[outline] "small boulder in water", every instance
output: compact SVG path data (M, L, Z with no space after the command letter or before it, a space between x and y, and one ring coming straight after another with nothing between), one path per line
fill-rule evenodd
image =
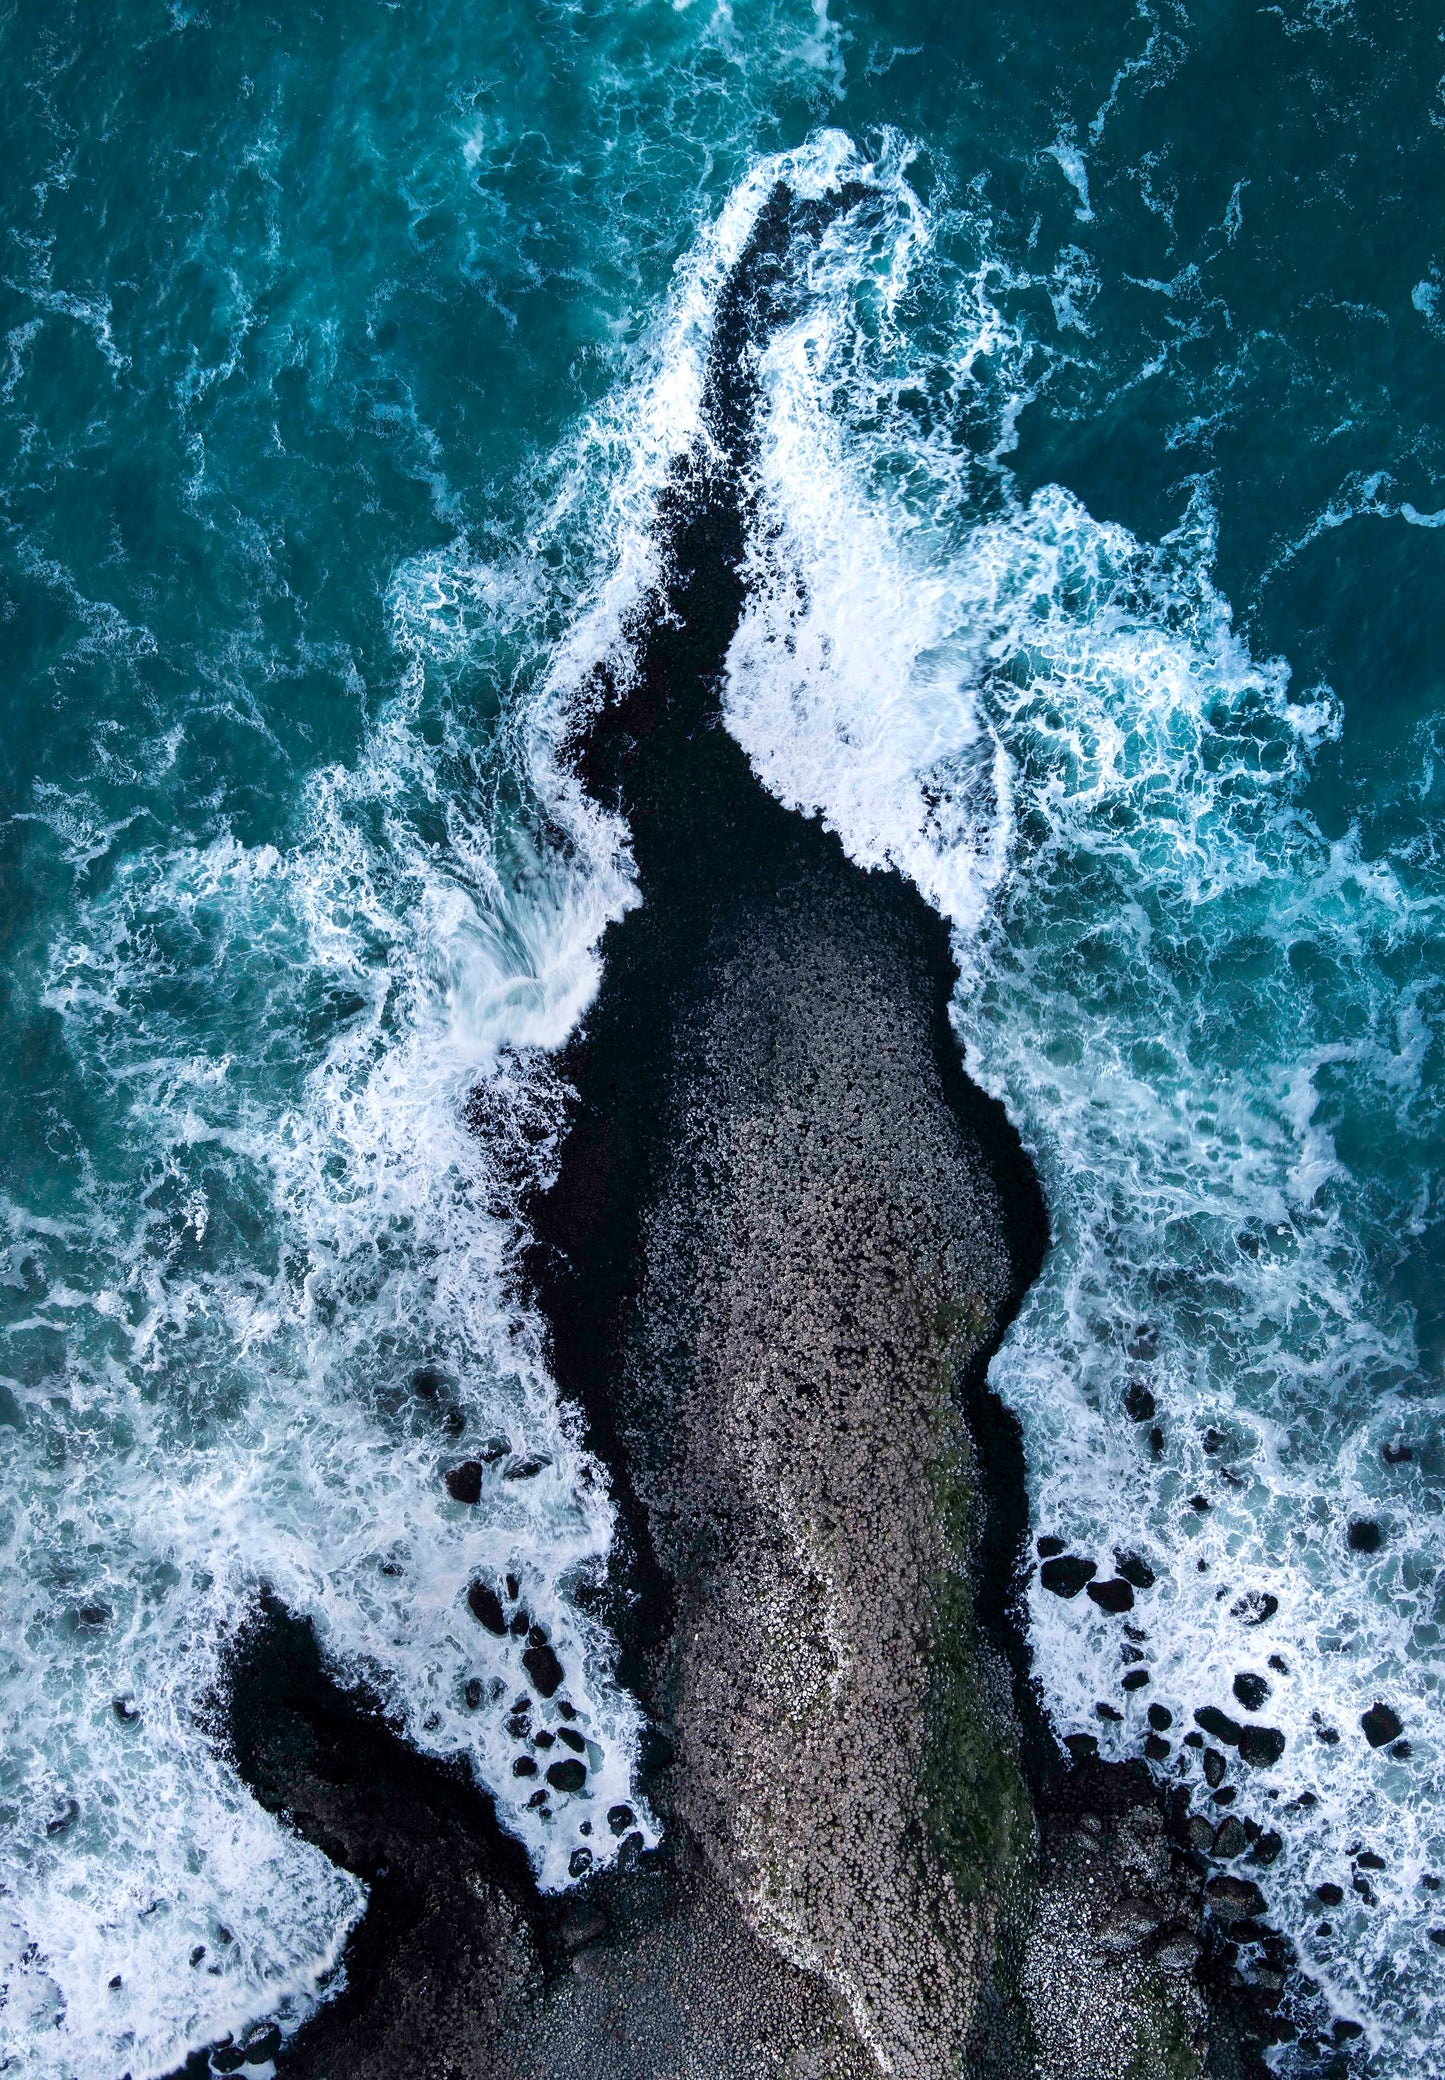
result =
M1115 1553L1117 1575L1138 1590L1146 1590L1154 1585L1156 1577L1146 1561L1136 1553L1127 1551Z
M501 1601L492 1588L482 1582L474 1582L469 1589L467 1597L468 1606L477 1622L494 1635L500 1637L505 1635L507 1629L506 1620Z
M1156 1402L1152 1393L1142 1382L1134 1381L1129 1384L1126 1390L1124 1400L1125 1409L1131 1420L1137 1423L1151 1421L1156 1412Z
M1273 1767L1283 1755L1286 1745L1286 1738L1283 1732L1273 1728L1250 1725L1241 1729L1239 1740L1239 1751L1242 1759L1252 1767L1263 1769Z
M1068 1751L1073 1761L1077 1763L1094 1758L1098 1753L1098 1739L1090 1734L1076 1733L1065 1736L1063 1745Z
M1126 1691L1135 1691L1147 1686L1150 1681L1150 1674L1146 1669L1136 1668L1129 1671L1122 1679L1122 1688Z
M1383 1457L1386 1464L1393 1466L1409 1462L1414 1458L1411 1446L1403 1441L1392 1441L1383 1446Z
M1038 1539L1036 1549L1040 1559L1049 1559L1065 1552L1065 1541L1053 1536L1043 1536Z
M1203 1771L1207 1782L1213 1787L1217 1787L1222 1783L1226 1769L1225 1759L1218 1749L1206 1749L1203 1758Z
M635 1818L632 1808L625 1804L618 1804L610 1808L607 1815L608 1828L614 1836L620 1837L624 1835L633 1827Z
M585 1738L572 1727L564 1725L558 1728L557 1737L565 1745L569 1747L577 1754L584 1754L586 1746Z
M1371 1748L1379 1748L1397 1739L1403 1730L1401 1721L1393 1709L1383 1702L1377 1701L1362 1715L1360 1723Z
M1134 1590L1128 1581L1118 1578L1104 1581L1090 1581L1087 1586L1087 1594L1094 1603L1108 1614L1121 1614L1133 1609L1134 1603Z
M1253 1672L1239 1672L1234 1678L1232 1687L1235 1698L1243 1708L1252 1713L1258 1712L1270 1696L1270 1686L1264 1678Z
M1230 1815L1220 1825L1213 1838L1212 1853L1219 1860L1231 1860L1243 1854L1248 1845L1248 1841L1243 1824L1237 1816Z
M523 1664L541 1696L546 1699L552 1697L563 1681L563 1669L551 1644L544 1642L529 1646L522 1656Z
M1251 1852L1250 1861L1259 1866L1266 1867L1274 1863L1283 1852L1283 1837L1276 1830L1268 1830L1260 1834Z
M1265 1902L1259 1887L1251 1880L1228 1875L1210 1879L1206 1886L1206 1898L1218 1918L1227 1924L1255 1918L1264 1912Z
M1096 1563L1074 1556L1053 1557L1045 1561L1040 1570L1041 1585L1052 1594L1068 1599L1076 1597L1097 1572Z
M1193 1715L1195 1722L1203 1731L1229 1746L1238 1746L1241 1730L1240 1726L1215 1707L1206 1706L1196 1710Z
M1148 1709L1148 1720L1154 1730L1161 1733L1169 1730L1173 1724L1173 1715L1169 1708L1158 1702L1153 1702Z
M448 1471L445 1476L445 1484L452 1499L459 1503L474 1506L480 1502L483 1476L483 1467L480 1461L469 1460Z
M586 1784L587 1772L585 1765L573 1756L550 1764L546 1772L546 1780L555 1790L566 1793L580 1792Z
M1356 1518L1351 1521L1348 1532L1348 1543L1351 1550L1359 1553L1372 1554L1380 1550L1383 1540L1383 1532L1377 1520L1362 1518Z

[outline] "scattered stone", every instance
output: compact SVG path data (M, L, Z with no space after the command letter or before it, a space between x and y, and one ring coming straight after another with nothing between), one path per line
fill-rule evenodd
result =
M1165 1441L1163 1429L1157 1425L1149 1431L1149 1441L1151 1450L1156 1458L1162 1455Z
M1183 1745L1197 1750L1204 1746L1203 1735L1196 1731L1190 1731L1183 1736Z
M1198 1513L1205 1513L1210 1510L1211 1504L1207 1498L1201 1494L1197 1494L1190 1498L1190 1507Z
M1239 1740L1239 1751L1242 1759L1253 1767L1261 1769L1273 1767L1283 1755L1286 1745L1286 1736L1278 1729L1249 1725L1241 1729Z
M555 1790L569 1794L581 1791L585 1784L588 1772L585 1765L578 1759L570 1757L551 1764L546 1771L546 1780Z
M1116 1570L1119 1576L1138 1590L1145 1590L1153 1586L1156 1579L1154 1572L1143 1558L1135 1553L1126 1551L1121 1553L1116 1552Z
M634 1824L635 1817L632 1808L625 1804L618 1804L610 1808L607 1815L607 1822L610 1832L617 1837L625 1835Z
M1428 1931L1430 1941L1445 1948L1445 1928L1433 1928Z
M1282 1655L1275 1653L1268 1657L1268 1665L1272 1670L1281 1675L1288 1676L1289 1668Z
M1173 1723L1173 1714L1167 1707L1157 1701L1149 1705L1147 1717L1151 1726L1157 1733L1169 1730Z
M1213 1788L1222 1783L1226 1769L1225 1757L1216 1749L1206 1749L1203 1758L1203 1771L1206 1779Z
M1336 1907L1343 1903L1344 1896L1343 1888L1334 1882L1325 1882L1316 1887L1315 1896L1325 1906Z
M467 1602L473 1616L482 1627L497 1637L505 1636L507 1628L506 1618L500 1599L492 1588L482 1582L474 1582L468 1590Z
M503 1470L502 1478L510 1482L533 1478L551 1464L550 1456L542 1454L534 1454L511 1461Z
M483 1688L480 1678L469 1678L465 1684L463 1693L465 1703L468 1709L474 1711L480 1708L482 1698Z
M1096 1703L1095 1708L1096 1716L1103 1720L1119 1723L1123 1721L1123 1714L1116 1708L1110 1704L1101 1701Z
M529 1632L531 1623L529 1615L525 1607L519 1607L512 1617L509 1629L513 1637L523 1637Z
M1262 1867L1266 1867L1274 1863L1283 1851L1283 1838L1276 1830L1269 1830L1260 1834L1250 1855L1250 1861Z
M1258 1713L1270 1695L1270 1686L1264 1678L1254 1673L1240 1672L1234 1678L1232 1688L1236 1699L1245 1710Z
M1383 1541L1382 1529L1378 1522L1372 1519L1357 1518L1351 1521L1348 1532L1348 1544L1352 1551L1370 1554L1379 1551Z
M533 1737L533 1744L536 1748L545 1751L555 1744L556 1736L550 1730L540 1729Z
M1087 1594L1094 1603L1108 1614L1121 1615L1134 1607L1134 1589L1127 1580L1113 1579L1101 1582L1092 1580L1087 1586Z
M1076 1597L1097 1572L1096 1563L1073 1556L1049 1558L1040 1568L1040 1579L1042 1587L1051 1593L1066 1599Z
M561 1740L563 1744L571 1748L576 1754L585 1754L586 1746L585 1738L572 1727L565 1725L557 1729L557 1738Z
M46 1836L57 1837L68 1832L78 1818L80 1809L78 1802L73 1796L62 1802L58 1809L46 1823Z
M99 1603L87 1603L78 1607L76 1614L76 1624L78 1629L87 1630L99 1630L109 1623L112 1615L108 1607Z
M1051 1536L1043 1536L1038 1539L1036 1548L1038 1555L1041 1559L1047 1559L1062 1554L1065 1550L1065 1542L1061 1539Z
M1413 1751L1410 1742L1406 1740L1400 1740L1391 1747L1390 1752L1393 1758L1401 1761L1408 1760L1411 1756Z
M1136 1668L1126 1673L1122 1680L1122 1686L1124 1690L1132 1692L1147 1686L1150 1681L1150 1674L1146 1669Z
M1403 1730L1401 1721L1395 1711L1385 1703L1377 1701L1362 1715L1360 1723L1371 1748L1380 1748L1397 1739Z
M562 1684L564 1671L552 1646L545 1641L529 1646L522 1656L523 1664L541 1696L550 1699Z
M593 1860L592 1852L588 1848L579 1847L572 1854L569 1860L569 1873L574 1879L582 1877L590 1870Z
M1222 1860L1231 1860L1243 1854L1248 1845L1248 1838L1240 1821L1236 1816L1230 1815L1220 1825L1214 1836L1212 1847L1213 1855Z
M1207 1901L1219 1919L1227 1925L1241 1922L1262 1915L1265 1905L1263 1894L1253 1881L1229 1875L1210 1878L1205 1887Z
M1356 1860L1359 1867L1376 1871L1382 1871L1387 1867L1384 1859L1374 1852L1367 1850L1359 1852Z
M1364 2035L1363 2025L1351 2019L1342 2018L1335 2021L1332 2028L1332 2035L1337 2044L1357 2039Z
M453 1500L466 1505L475 1505L480 1502L484 1469L480 1460L469 1460L449 1470L445 1476L445 1485Z
M113 1710L116 1717L122 1724L132 1724L139 1718L139 1709L131 1698L123 1696L113 1699Z
M507 1439L495 1436L485 1441L478 1449L480 1457L485 1465L494 1465L507 1455L510 1449L510 1445Z
M279 2054L281 2047L281 2033L278 2026L273 2023L264 2026L250 2035L244 2042L244 2055L246 2064L260 2065L274 2060Z
M1238 1746L1241 1730L1240 1726L1215 1707L1206 1706L1196 1710L1193 1715L1196 1724L1205 1732L1228 1746Z
M1413 1460L1413 1450L1407 1443L1396 1441L1385 1443L1382 1455L1386 1464L1393 1466Z
M1144 1743L1144 1752L1147 1759L1153 1762L1162 1762L1168 1759L1171 1750L1169 1742L1153 1731L1146 1735Z
M538 1773L539 1765L533 1757L528 1755L523 1755L513 1760L512 1771L513 1775L518 1778L535 1777Z
M1096 1757L1098 1753L1098 1740L1092 1734L1076 1733L1065 1736L1063 1744L1068 1751L1074 1762L1079 1763Z
M515 1601L520 1593L520 1580L514 1575L509 1573L505 1578L506 1592L509 1599Z
M1231 1614L1247 1625L1255 1626L1265 1623L1277 1613L1279 1606L1278 1598L1271 1593L1257 1590L1248 1592L1239 1598L1231 1607Z
M1191 1848L1199 1855L1206 1856L1212 1853L1215 1831L1209 1820L1204 1815L1194 1815L1189 1819L1186 1829L1186 1837Z
M1220 1806L1226 1806L1233 1803L1237 1796L1237 1790L1232 1786L1226 1785L1213 1793L1213 1802Z

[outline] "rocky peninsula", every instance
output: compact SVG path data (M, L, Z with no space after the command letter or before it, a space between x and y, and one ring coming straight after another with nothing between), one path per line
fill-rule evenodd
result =
M947 1011L954 980L946 928L900 877L857 869L831 834L769 798L719 719L720 672L743 600L757 345L785 315L828 213L869 205L861 190L808 204L780 187L765 208L718 309L707 384L707 441L678 468L658 516L667 569L626 685L599 680L570 752L585 785L630 825L642 902L606 935L601 996L552 1076L569 1119L558 1177L521 1209L532 1238L517 1277L549 1323L556 1376L610 1470L622 1522L605 1607L649 1724L644 1787L665 1828L663 1846L548 1900L463 1774L422 1759L321 1667L309 1631L266 1606L238 1649L230 1702L231 1747L257 1795L373 1884L372 1905L348 1952L346 1990L287 2047L281 2067L296 2080L757 2080L757 2076L1010 2080L1243 2080L1257 2061L1211 1988L1201 1929L1205 1872L1144 1772L1058 1751L1032 1693L1016 1598L1030 1554L1019 1434L986 1386L986 1367L1048 1246L1038 1181L1000 1108L968 1082Z

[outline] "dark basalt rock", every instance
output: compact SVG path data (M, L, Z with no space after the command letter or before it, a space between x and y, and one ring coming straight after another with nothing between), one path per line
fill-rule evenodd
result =
M1241 1727L1220 1710L1211 1705L1196 1709L1193 1715L1195 1723L1206 1733L1228 1746L1239 1746Z
M1262 1709L1270 1694L1270 1686L1263 1677L1248 1671L1235 1674L1232 1687L1235 1698L1246 1711L1257 1712Z
M1210 1878L1205 1887L1206 1900L1218 1919L1226 1923L1237 1923L1262 1915L1265 1904L1263 1894L1253 1881L1229 1875Z
M1217 1749L1206 1749L1203 1756L1203 1772L1207 1782L1213 1788L1217 1788L1223 1781L1226 1771L1225 1757Z
M490 1586L481 1582L474 1582L468 1590L467 1599L468 1606L474 1618L487 1631L498 1637L504 1636L507 1630L507 1621L501 1600Z
M565 1673L552 1646L544 1641L527 1647L522 1656L523 1665L540 1695L549 1700L561 1686Z
M1119 1576L1138 1590L1143 1591L1153 1586L1156 1578L1153 1570L1143 1558L1135 1553L1125 1551L1116 1554L1116 1569Z
M556 1790L570 1794L579 1792L584 1788L588 1773L584 1763L574 1758L569 1758L550 1764L546 1772L546 1781Z
M1087 1594L1094 1603L1108 1614L1121 1614L1132 1610L1135 1601L1134 1590L1129 1581L1122 1579L1092 1581L1087 1584Z
M1315 1897L1324 1905L1335 1908L1343 1902L1344 1892L1340 1885L1326 1881L1316 1887Z
M1156 1413L1156 1401L1151 1391L1140 1382L1130 1382L1125 1393L1125 1409L1131 1420L1137 1423L1151 1422Z
M1248 1839L1243 1825L1236 1816L1230 1815L1219 1826L1214 1836L1212 1846L1212 1855L1221 1860L1232 1860L1243 1854L1248 1846Z
M1076 1597L1097 1572L1097 1563L1074 1556L1065 1556L1047 1559L1040 1568L1040 1584L1052 1594L1067 1599Z
M1053 1536L1042 1536L1037 1540L1036 1551L1041 1559L1050 1559L1065 1552L1065 1541Z
M1351 1551L1370 1555L1379 1551L1383 1542L1383 1531L1377 1520L1358 1518L1351 1521L1348 1531L1348 1544Z
M1241 1729L1238 1744L1241 1758L1252 1767L1263 1769L1273 1767L1283 1755L1286 1745L1284 1732L1271 1728L1249 1725Z
M445 1485L453 1500L466 1505L475 1505L480 1502L484 1469L479 1460L469 1460L448 1471L445 1476Z
M1402 1723L1397 1713L1387 1704L1377 1701L1362 1715L1360 1723L1367 1740L1372 1748L1380 1748L1397 1739L1402 1731Z
M1122 1688L1126 1691L1133 1692L1148 1686L1151 1679L1149 1672L1145 1669L1137 1668L1128 1672L1122 1679Z

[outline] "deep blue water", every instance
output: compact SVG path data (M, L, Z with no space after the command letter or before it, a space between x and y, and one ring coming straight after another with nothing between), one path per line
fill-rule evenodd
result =
M1253 1876L1372 2072L1401 2079L1440 2067L1445 1785L1442 1750L1442 795L1445 791L1445 30L1427 7L827 4L320 5L301 13L125 2L105 10L11 4L1 14L0 654L3 695L0 1486L0 2061L28 2075L141 2080L262 2015L299 2021L323 1994L363 1891L253 1805L196 1720L229 1631L262 1578L314 1619L329 1654L378 1683L424 1747L468 1754L551 1887L602 1853L588 1807L630 1794L637 1716L575 1591L608 1550L611 1504L501 1283L509 1246L463 1106L478 1078L525 1103L525 1050L561 1040L595 987L597 934L631 900L625 833L587 806L553 757L574 690L648 584L655 489L691 435L714 292L771 180L866 179L876 201L828 234L801 317L766 353L761 544L724 694L729 723L779 795L828 817L858 859L900 863L956 924L959 1028L974 1072L1005 1099L1047 1182L1056 1248L992 1375L1023 1422L1036 1530L1111 1568L1127 1546L1153 1576L1130 1622L1030 1587L1036 1664L1060 1734L1140 1754L1152 1703L1171 1716L1163 1776L1198 1781L1180 1729L1253 1673L1285 1750L1272 1768L1231 1767L1236 1812L1285 1843ZM595 1796L524 1807L502 1721L522 1673L465 1609L479 1567L519 1572L563 1662ZM450 1502L437 1477L456 1431L497 1446L479 1511ZM1371 1747L1360 1719L1379 1700L1400 1716L1401 1740Z

